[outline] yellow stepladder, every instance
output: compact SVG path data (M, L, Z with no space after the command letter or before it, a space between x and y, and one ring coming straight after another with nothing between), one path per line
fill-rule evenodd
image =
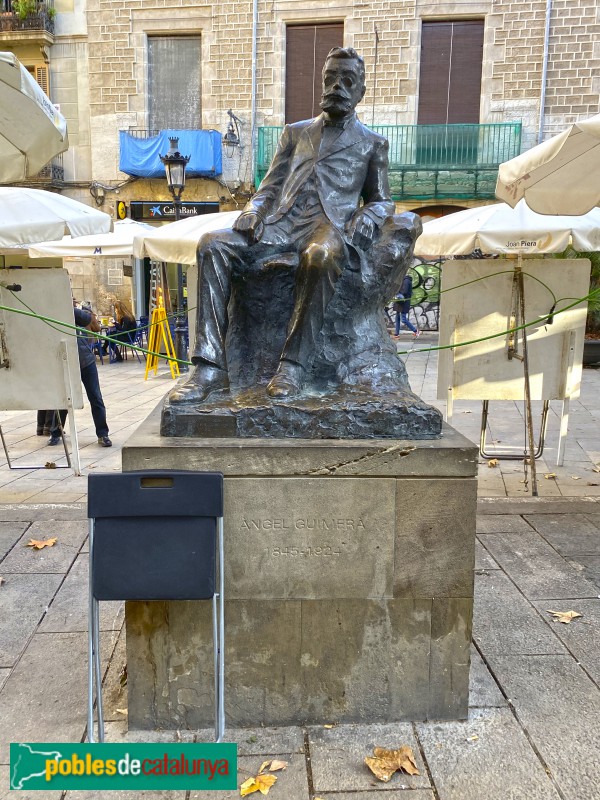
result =
M146 362L145 381L151 369L157 375L159 358L164 357L168 362L173 380L181 376L176 356L175 349L169 326L166 312L162 300L162 294L159 289L158 296L158 305L153 309L150 325L148 340L148 354ZM161 345L164 345L165 355L161 356Z

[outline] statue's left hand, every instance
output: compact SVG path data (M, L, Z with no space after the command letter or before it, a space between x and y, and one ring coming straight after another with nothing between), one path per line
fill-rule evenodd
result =
M347 232L349 239L354 246L364 251L368 250L373 242L376 230L376 225L372 219L359 210L353 217L348 225Z

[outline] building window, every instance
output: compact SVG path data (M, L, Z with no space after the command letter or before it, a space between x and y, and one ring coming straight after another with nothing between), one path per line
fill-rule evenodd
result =
M421 52L419 90L418 124L475 123L479 123L484 25L483 20L423 22Z
M190 37L182 36L154 36L148 38L148 127L153 130L178 129L194 130L202 128L201 89L201 40L199 36Z
M300 25L288 26L286 32L286 90L285 122L290 123L314 117L320 113L320 102L322 91L322 71L326 56L333 47L343 47L343 24Z

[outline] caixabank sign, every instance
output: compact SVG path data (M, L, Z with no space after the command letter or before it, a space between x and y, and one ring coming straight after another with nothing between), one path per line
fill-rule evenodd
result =
M229 743L161 744L157 743L132 744L10 743L10 789L15 790L85 790L89 791L128 790L235 790L237 783L237 745Z
M132 201L130 204L130 215L132 219L139 221L172 221L176 219L175 210L175 206L172 202L166 201ZM216 202L182 202L179 211L180 219L211 213L219 212L219 204Z

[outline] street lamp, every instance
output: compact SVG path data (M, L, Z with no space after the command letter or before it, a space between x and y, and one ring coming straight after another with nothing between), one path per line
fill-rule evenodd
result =
M183 156L178 149L179 141L178 137L169 137L170 148L165 156L159 156L161 161L164 165L169 190L173 198L176 221L180 219L181 201L181 196L185 186L186 168L191 156ZM189 369L185 363L187 356L185 340L187 328L187 313L183 311L184 300L183 277L183 266L178 262L177 267L177 290L178 304L175 331L175 347L180 371L184 372Z

